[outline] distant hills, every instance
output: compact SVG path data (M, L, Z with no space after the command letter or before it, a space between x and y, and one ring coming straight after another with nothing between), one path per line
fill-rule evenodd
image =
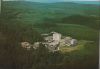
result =
M83 3L87 3L84 1L85 2L80 2L78 1L77 3L69 2L65 2L49 3L42 3L36 2L20 1L5 1L4 3L4 7L5 5L9 11L5 11L5 10L3 11L11 13L13 12L17 15L18 19L26 23L26 22L29 23L35 24L36 23L42 23L47 22L49 21L54 23L55 22L61 22L63 18L64 18L75 15L89 16L98 17L100 16L100 7L99 5L89 4L90 3L94 3L89 1L88 4L81 4ZM98 2L93 2L96 3Z
M5 19L8 15L9 17L6 19L12 19L10 20L14 21L14 17L10 16L12 15L15 15L15 21L17 21L21 22L23 28L24 24L26 26L25 29L28 25L29 29L31 26L31 29L38 31L40 34L41 32L44 33L49 32L53 30L54 31L60 32L61 33L65 35L69 34L70 35L73 37L79 38L82 39L97 39L98 37L98 30L96 29L99 29L100 23L100 18L99 20L100 14L100 8L99 10L100 6L98 5L90 4L86 5L88 4L83 4L70 2L66 2L50 3L42 3L32 2L16 1L6 1L8 2L3 2L3 4L5 8L2 8L2 12L7 13L7 15L6 13L4 17ZM83 33L87 33L87 35L83 35ZM14 24L13 21L12 24ZM17 25L16 22L15 25ZM76 26L79 25L81 26ZM89 28L86 28L87 27Z
M34 17L34 21L35 21L39 20L38 21L45 18L49 17L50 18L60 18L72 15L77 15L75 14L84 15L95 16L99 16L99 13L100 9L99 11L100 6L98 5L92 5L88 4L90 5L76 3L70 2L65 2L51 3L43 3L31 2L27 2L19 1L21 2L15 1L8 1L3 3L5 4L3 5L7 5L7 7L10 11L10 9L15 10L17 10L16 13L17 11L20 12L21 16L20 16L23 20L23 17L25 21L26 19L31 21L31 19L32 21Z
M100 1L76 1L73 3L85 4L97 5L100 5Z

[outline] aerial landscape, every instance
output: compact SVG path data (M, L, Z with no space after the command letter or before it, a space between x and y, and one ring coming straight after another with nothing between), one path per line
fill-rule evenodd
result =
M80 0L74 0L72 1L66 0L20 0L1 0L0 5L1 8L0 13L0 69L98 69L99 65L99 40L100 20L100 5L99 1L95 0L86 0L88 1Z

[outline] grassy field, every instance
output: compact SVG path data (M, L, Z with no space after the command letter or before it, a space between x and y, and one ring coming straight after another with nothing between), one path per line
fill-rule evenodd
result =
M88 50L88 53L87 53L88 54L88 53L92 53L92 52L89 52L88 48L87 49L84 48L86 47L86 44L94 44L95 42L93 41L80 40L78 41L78 45L73 47L65 46L64 47L60 47L60 50L62 53L66 53L66 52L81 51L83 49L83 50ZM94 45L92 49L95 47ZM89 47L89 46L88 46ZM85 53L85 52L84 52Z

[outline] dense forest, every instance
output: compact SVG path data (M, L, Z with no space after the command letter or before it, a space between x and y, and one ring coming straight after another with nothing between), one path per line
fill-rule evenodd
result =
M0 14L0 69L98 69L98 59L99 61L98 53L99 49L98 47L99 41L98 43L100 25L99 12L100 11L99 8L100 6L96 5L88 5L72 3L68 2L69 3L55 3L47 4L43 3L19 2L15 2L11 1L13 2L2 2L2 10ZM67 35L75 38L79 40L80 41L79 50L75 50L70 52L63 52L59 51L54 53L50 52L41 44L39 48L36 50L33 49L29 50L28 51L20 46L20 42L26 41L27 42L33 43L37 41L43 41L43 36L42 38L41 33L46 33L52 31L52 30L55 31L59 32L64 35L67 36ZM92 43L87 41L93 41Z

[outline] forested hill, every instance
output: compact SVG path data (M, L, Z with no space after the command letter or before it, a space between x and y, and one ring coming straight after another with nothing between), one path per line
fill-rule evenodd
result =
M78 18L76 17L80 18L80 15L82 16L81 18L83 19L85 16L87 21L88 18L92 20L93 19L94 20L94 19L98 19L100 14L99 12L100 10L99 11L100 6L99 5L91 4L84 4L78 3L66 2L50 3L45 3L31 2L15 1L8 1L3 3L5 7L9 10L4 12L14 14L16 14L19 20L29 24L33 24L40 23L49 22L49 21L53 23L57 22L58 23L62 23L64 22L69 23L66 21L65 20L65 18L67 18L72 21L73 20L69 19L69 16L76 18L74 17ZM95 21L99 21L100 20L95 20ZM82 24L83 26L83 23L79 23ZM2 10L4 9L3 7ZM79 15L79 16L75 16L78 15ZM95 23L90 23L93 24ZM97 26L99 25L94 25ZM63 19L64 21L62 21ZM84 21L80 21L82 22ZM94 22L92 21L90 21L92 22Z
M6 1L2 3L3 7L5 8L2 8L2 13L4 13L3 16L5 18L10 19L15 22L11 22L10 23L8 26L9 26L13 24L17 25L20 24L22 25L19 25L25 28L28 27L39 32L40 34L40 32L45 33L44 31L49 32L51 30L57 31L61 33L65 33L66 36L68 33L67 29L68 30L70 30L69 32L69 34L71 34L74 38L74 36L80 38L79 36L81 35L82 38L92 38L85 35L83 36L82 37L81 33L84 33L85 29L87 30L84 26L84 31L81 31L76 29L76 25L86 26L93 29L99 29L100 24L99 15L100 14L99 11L100 11L99 8L100 6L92 4L84 4L68 2L49 3L43 3L31 2L15 1ZM61 28L62 25L60 24L73 24L73 25L70 25L71 26L70 29L69 29L68 25L63 25L63 27ZM71 30L72 28L74 24L74 29L76 31ZM77 33L80 35L73 35L73 33ZM60 30L58 30L59 25L61 25L60 28ZM95 35L94 35L91 37L95 38ZM66 30L64 27L65 26L66 26ZM82 29L83 30L83 27L81 27ZM95 34L93 31L92 33ZM91 35L91 33L88 33L89 34ZM18 21L20 22L16 23ZM56 28L55 30L54 27ZM58 26L56 27L54 26ZM14 20L15 18L15 21ZM63 29L64 28L64 31Z
M72 2L65 2L51 3L45 3L31 2L26 2L20 1L22 2L12 1L6 1L8 2L4 2L6 6L7 4L8 7L12 7L15 8L16 6L16 9L20 9L21 11L21 8L24 12L28 12L30 9L30 11L35 10L33 11L38 13L38 11L42 13L41 16L44 12L44 14L50 13L51 14L55 14L53 13L59 14L59 13L63 15L63 14L70 15L75 14L79 14L88 15L86 14L91 15L98 15L99 14L99 10L100 6L99 5L89 4L74 3Z
M94 5L100 5L100 2L98 1L75 1L75 3L83 4Z

